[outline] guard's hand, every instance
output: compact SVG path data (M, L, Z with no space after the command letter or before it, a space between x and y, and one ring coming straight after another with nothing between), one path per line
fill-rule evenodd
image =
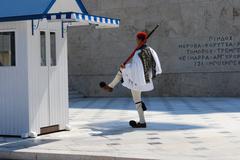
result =
M125 65L123 63L122 65L121 63L120 68L125 69Z

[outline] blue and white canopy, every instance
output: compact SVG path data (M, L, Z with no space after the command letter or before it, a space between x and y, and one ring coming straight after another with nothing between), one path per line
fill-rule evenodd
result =
M1 0L0 11L0 22L15 21L29 20L42 19L46 19L51 22L52 21L57 21L68 22L72 25L81 25L96 24L99 28L119 27L120 21L119 19L109 18L100 16L90 15L83 4L81 0Z
M69 22L71 26L77 25L81 25L96 24L97 26L97 28L111 28L118 27L120 23L120 20L118 19L109 18L105 17L97 16L86 14L80 13L69 12L65 13L58 13L48 14L47 16L47 20L52 21L56 21L61 20L64 22Z

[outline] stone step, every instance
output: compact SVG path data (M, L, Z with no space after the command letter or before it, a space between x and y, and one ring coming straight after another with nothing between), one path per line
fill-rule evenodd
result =
M85 96L78 94L69 94L69 98L72 99L79 98L83 98Z
M75 90L69 90L69 94L79 94L79 92Z
M99 155L83 155L74 153L73 155L70 151L68 154L52 153L38 153L34 152L30 153L31 152L12 151L0 151L0 157L1 159L5 159L30 160L147 160L145 159L134 158L120 157L116 157Z
M83 95L77 91L73 89L69 89L69 98L70 100L75 99L83 98L85 96Z

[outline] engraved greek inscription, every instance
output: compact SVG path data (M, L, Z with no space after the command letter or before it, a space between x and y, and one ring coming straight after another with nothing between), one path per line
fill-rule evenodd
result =
M205 69L207 69L206 67L210 67L214 66L218 67L223 66L240 66L240 41L234 41L234 38L231 36L225 35L227 36L211 36L207 38L205 42L204 41L199 43L192 42L190 43L183 43L178 45L181 54L178 58L179 61L182 62L189 67L194 68L198 68L205 67Z

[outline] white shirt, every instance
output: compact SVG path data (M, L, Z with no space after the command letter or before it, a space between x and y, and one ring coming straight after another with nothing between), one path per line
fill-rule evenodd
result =
M139 55L141 52L141 50L137 50L133 58L132 57L132 62L128 64L126 64L125 69L122 70L123 81L122 85L127 88L131 90L142 91L142 92L146 91L150 91L154 89L154 88L152 80L152 74L150 71L150 82L146 83L143 65ZM162 71L159 59L157 54L153 49L149 47L156 64L156 73L157 75L162 73Z

